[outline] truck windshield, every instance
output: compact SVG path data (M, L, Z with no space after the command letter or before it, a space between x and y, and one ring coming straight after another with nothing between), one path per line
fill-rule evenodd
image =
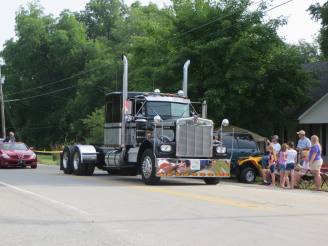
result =
M190 113L189 104L180 103L166 102L147 102L147 112L148 116L154 116L158 113L163 119L176 118L185 117L189 117Z

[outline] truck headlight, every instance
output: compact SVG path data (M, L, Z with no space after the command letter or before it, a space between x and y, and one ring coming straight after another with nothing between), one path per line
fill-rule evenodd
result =
M170 145L161 145L160 148L161 151L164 152L171 152L172 148L172 146Z
M216 152L219 154L223 154L226 153L226 147L221 146L217 146L216 148Z

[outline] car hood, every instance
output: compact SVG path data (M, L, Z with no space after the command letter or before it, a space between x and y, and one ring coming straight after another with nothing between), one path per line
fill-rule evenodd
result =
M3 150L1 151L9 156L19 156L17 155L29 156L33 154L34 153L30 150Z

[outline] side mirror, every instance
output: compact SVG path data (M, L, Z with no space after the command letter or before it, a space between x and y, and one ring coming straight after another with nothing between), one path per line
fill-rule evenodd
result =
M157 114L158 115L154 116L154 122L156 125L161 123L162 122L162 118Z
M35 149L35 147L30 147L30 150L34 151Z

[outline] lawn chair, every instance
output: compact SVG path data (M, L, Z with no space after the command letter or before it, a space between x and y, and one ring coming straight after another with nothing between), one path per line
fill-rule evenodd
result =
M301 176L300 188L307 189L308 189L314 186L314 177L311 171L309 170L308 169L302 177ZM328 186L328 173L324 172L320 172L321 180L321 189L326 184L327 188Z
M299 186L302 189L308 189L314 185L314 177L310 170L308 170L302 175L301 180Z

